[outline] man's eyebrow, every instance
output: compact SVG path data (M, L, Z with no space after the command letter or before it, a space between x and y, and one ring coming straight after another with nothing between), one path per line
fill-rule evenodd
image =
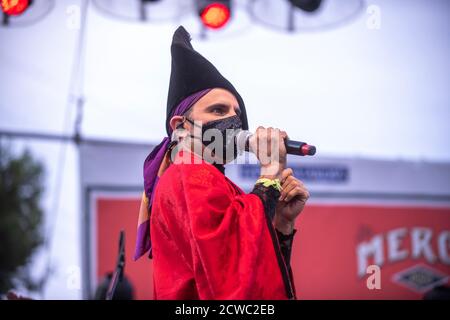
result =
M208 105L207 109L208 108L219 107L224 107L229 108L229 105L228 105L224 103L213 103L215 104Z
M212 108L219 107L230 108L230 105L229 105L225 103L215 103L213 104L208 106L207 109L211 110ZM235 106L234 109L237 115L239 115L241 114L241 110L240 110L239 106Z

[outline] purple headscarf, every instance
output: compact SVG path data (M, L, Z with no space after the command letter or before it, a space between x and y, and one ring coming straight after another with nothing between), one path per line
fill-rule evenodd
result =
M165 137L160 144L153 149L144 162L144 168L143 172L144 176L144 188L143 203L145 203L145 207L141 206L139 217L137 239L134 260L138 259L148 251L150 251L150 258L151 256L150 220L151 208L154 196L154 192L159 180L158 173L171 141L171 137ZM181 101L171 114L171 117L184 115L192 106L212 89L205 89L189 96ZM172 129L169 133L172 134Z

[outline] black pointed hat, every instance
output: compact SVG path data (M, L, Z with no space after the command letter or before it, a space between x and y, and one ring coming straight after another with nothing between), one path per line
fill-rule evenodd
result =
M181 101L192 94L205 89L212 88L220 88L225 89L232 93L238 101L241 112L241 118L244 130L248 130L248 123L246 111L244 103L240 95L229 81L221 75L219 71L209 61L196 51L195 51L190 42L191 38L188 32L181 26L174 32L171 48L172 59L170 80L167 105L166 128L168 135L170 127L169 124L172 111Z

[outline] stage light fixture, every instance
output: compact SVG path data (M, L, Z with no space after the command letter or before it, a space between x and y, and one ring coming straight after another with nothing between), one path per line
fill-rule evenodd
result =
M156 23L172 21L178 21L183 16L189 13L189 10L192 10L192 0L188 1L172 0L92 0L92 1L93 6L102 13L106 14L110 17L130 22L151 23Z
M264 0L249 0L248 11L254 22L262 24L273 29L290 32L300 32L317 31L333 29L349 23L354 20L365 11L365 0Z
M319 9L320 6L322 2L322 0L289 0L292 5L306 12L312 13Z
M32 1L28 0L1 0L1 8L4 14L11 16L17 16L22 14L30 5Z
M203 25L211 29L220 29L224 27L229 21L231 16L231 0L225 1L215 1L199 0L197 2L199 15Z
M11 27L19 27L28 26L34 24L42 19L51 11L54 6L54 0L0 0L0 10L1 26L10 28Z

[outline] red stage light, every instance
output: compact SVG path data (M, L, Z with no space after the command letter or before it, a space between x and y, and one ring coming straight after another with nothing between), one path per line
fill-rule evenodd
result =
M4 13L11 16L16 16L21 14L28 8L29 4L29 0L1 0L1 8Z
M221 3L212 3L204 8L200 15L202 21L204 25L213 29L218 29L224 26L229 20L230 16L230 12L229 8L225 5Z

